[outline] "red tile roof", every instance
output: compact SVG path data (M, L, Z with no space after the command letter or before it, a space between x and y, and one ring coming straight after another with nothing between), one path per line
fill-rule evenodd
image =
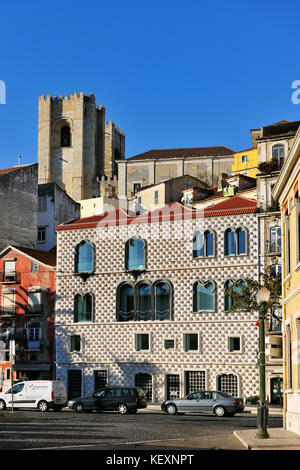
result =
M219 216L245 214L255 212L257 205L257 200L240 196L233 196L225 199L219 203L203 208L192 208L184 205L178 202L174 202L161 208L138 215L133 215L127 214L124 210L120 209L113 211L107 212L101 215L79 219L67 224L58 226L56 231L93 228L118 225L125 225L143 223L148 223L160 221L166 221Z
M237 195L238 196L228 197L222 201L214 205L208 206L204 208L205 217L211 217L229 215L234 215L250 213L255 213L257 206L257 200Z
M48 252L43 251L25 247L21 247L16 245L12 245L11 247L29 256L37 261L47 265L50 266L55 267L56 265L56 247L55 247Z
M25 168L22 166L18 166L16 167L4 169L0 169L0 174L8 173L14 171L19 170L21 168Z

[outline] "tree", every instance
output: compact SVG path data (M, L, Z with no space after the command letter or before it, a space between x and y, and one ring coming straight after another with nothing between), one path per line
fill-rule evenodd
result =
M227 313L232 313L242 311L250 313L257 312L259 311L259 306L256 299L257 292L263 287L266 287L270 292L270 299L267 306L268 317L274 317L278 322L283 320L275 314L276 309L281 307L281 295L282 283L281 276L275 273L271 266L266 268L264 273L260 273L259 279L258 281L248 278L247 278L242 281L240 280L232 283L229 288L225 290L225 295L231 297L231 307L227 311Z

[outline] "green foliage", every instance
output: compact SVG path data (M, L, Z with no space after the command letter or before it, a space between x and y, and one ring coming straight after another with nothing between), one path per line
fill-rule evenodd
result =
M258 292L262 287L266 287L270 292L270 299L267 305L267 309L268 313L281 322L281 318L277 317L274 312L276 308L281 307L281 295L282 283L281 276L276 275L270 266L265 271L265 273L261 273L258 281L248 278L241 281L232 282L232 284L229 288L225 290L225 295L231 296L232 306L226 313L232 313L242 311L251 313L252 312L258 312L259 307L257 303L256 296Z

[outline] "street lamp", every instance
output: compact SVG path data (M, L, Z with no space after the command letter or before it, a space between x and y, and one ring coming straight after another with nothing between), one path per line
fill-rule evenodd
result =
M256 437L261 439L270 437L267 431L268 419L268 408L266 399L265 386L265 320L269 301L270 297L270 291L266 287L262 287L257 293L256 299L257 301L259 312L259 362L260 384L260 397L258 405L258 429Z

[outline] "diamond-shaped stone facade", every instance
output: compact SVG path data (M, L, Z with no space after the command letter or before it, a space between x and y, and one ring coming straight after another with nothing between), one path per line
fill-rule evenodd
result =
M237 280L249 277L256 279L258 270L258 246L256 214L239 215L146 224L137 224L84 229L58 231L58 247L56 319L56 345L57 377L68 383L68 369L82 369L82 393L87 394L94 391L94 371L105 369L108 373L108 382L112 385L134 385L136 373L146 372L152 375L153 401L161 401L167 397L166 375L180 374L180 396L186 392L185 371L206 371L206 389L216 389L218 374L236 374L239 395L244 397L258 394L259 386L258 361L258 328L254 326L258 316L254 314L239 313L229 314L224 311L224 284L227 279ZM170 281L173 287L173 321L116 322L116 287L124 280L134 281L133 275L125 271L125 241L133 235L141 236L147 243L146 271L137 278L153 281L161 279ZM74 274L74 260L75 246L84 239L94 244L95 260L95 273L85 280ZM214 282L216 286L216 312L193 312L193 285L197 280ZM228 228L246 227L248 231L248 255L224 257L224 231ZM195 230L213 229L216 237L216 256L211 258L192 258L192 240ZM78 293L82 294L92 292L95 298L93 323L73 323L74 296ZM197 352L184 351L183 334L192 332L199 333L199 348ZM146 352L138 352L135 348L135 337L136 333L148 333L150 337L150 349ZM68 352L68 337L75 334L81 335L81 352ZM229 353L228 340L229 336L239 336L241 340L241 352ZM176 348L168 351L164 348L164 339L174 339Z

